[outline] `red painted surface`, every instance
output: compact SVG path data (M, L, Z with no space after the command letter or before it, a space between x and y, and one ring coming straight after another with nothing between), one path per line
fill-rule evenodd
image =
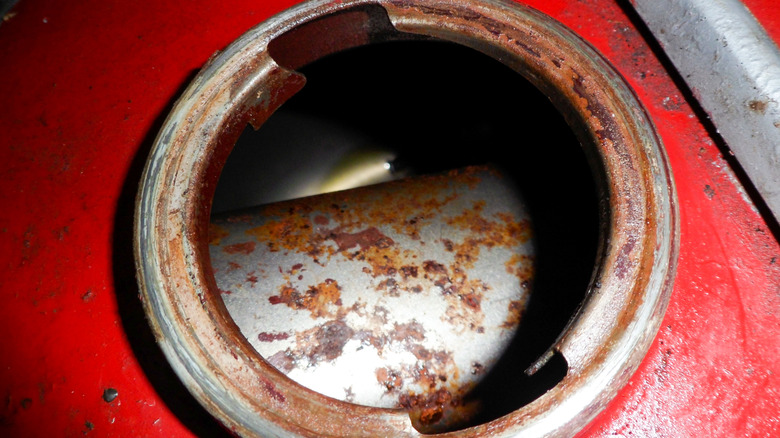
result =
M774 41L780 41L780 11L777 2L773 0L742 0L743 3L759 21L762 26Z
M210 55L271 14L289 6L292 1L162 2L108 4L96 1L70 2L22 0L0 26L0 179L0 397L0 436L82 435L115 436L163 436L216 435L224 432L186 393L155 345L138 302L131 248L133 202L140 171L156 133L176 97ZM681 220L681 252L675 288L663 326L642 366L625 389L581 436L779 436L780 424L780 244L756 211L716 145L623 10L608 0L528 0L530 4L562 21L600 50L624 74L651 113L666 146L677 185ZM105 389L116 388L119 397L108 403L101 398ZM772 7L754 10L755 14L772 14ZM777 22L776 13L766 22Z

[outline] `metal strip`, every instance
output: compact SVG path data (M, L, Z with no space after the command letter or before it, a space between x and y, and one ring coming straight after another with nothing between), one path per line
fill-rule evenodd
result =
M633 6L655 36L716 126L718 132L725 140L776 218L780 221L780 51L752 14L737 0L632 0Z

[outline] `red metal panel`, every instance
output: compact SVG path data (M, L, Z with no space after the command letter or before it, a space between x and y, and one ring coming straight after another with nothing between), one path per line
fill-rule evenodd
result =
M777 3L772 0L743 0L742 2L758 20L770 36L776 43L780 42L780 12Z
M152 141L174 98L210 55L259 22L295 2L287 1L122 3L22 0L0 26L0 99L3 116L0 120L0 202L4 207L0 215L0 396L0 433L9 436L77 435L82 433L121 436L216 434L222 430L187 396L155 346L138 303L131 249L131 223L136 184ZM755 209L717 146L623 9L607 0L551 1L531 0L525 2L557 18L599 49L623 73L651 113L666 146L677 185L681 219L681 251L676 284L663 327L642 366L625 389L581 436L774 436L780 434L780 244ZM746 2L776 37L777 12ZM117 389L118 397L107 403L102 397L107 388Z

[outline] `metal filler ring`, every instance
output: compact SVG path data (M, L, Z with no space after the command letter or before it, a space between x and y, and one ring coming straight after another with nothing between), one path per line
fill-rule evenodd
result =
M526 371L533 374L556 351L564 356L569 370L561 382L531 403L491 422L442 435L456 437L479 436L571 436L601 411L636 370L659 327L671 291L678 248L678 217L673 182L662 145L644 109L623 79L594 49L553 19L519 4L487 0L347 0L306 2L284 12L255 27L209 61L176 104L158 136L141 181L135 217L135 252L138 278L147 315L157 340L176 373L203 406L233 431L244 436L419 436L405 411L363 406L335 400L298 385L265 361L243 337L221 301L210 266L207 231L214 188L228 154L247 122L257 128L281 105L304 86L305 78L294 70L327 54L380 41L433 38L458 43L492 56L524 76L549 97L577 135L588 156L600 190L601 235L596 263L586 298L549 352Z

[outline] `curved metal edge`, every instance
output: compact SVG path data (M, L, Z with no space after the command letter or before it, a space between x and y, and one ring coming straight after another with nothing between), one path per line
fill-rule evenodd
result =
M311 435L317 429L325 433L321 426L315 424L308 431L285 423L267 412L258 412L256 406L248 407L225 388L222 373L209 369L205 373L199 363L215 359L206 355L204 341L196 342L190 337L198 327L190 324L188 334L179 330L187 324L181 320L178 328L174 322L183 314L191 315L204 309L184 308L164 291L155 290L155 285L172 280L164 265L169 254L162 258L160 252L171 242L163 242L153 233L155 226L173 221L174 225L186 230L187 217L188 179L164 173L165 167L172 165L166 159L174 148L181 147L188 140L180 135L197 123L192 112L203 103L204 90L209 90L212 97L219 86L215 79L229 67L237 65L247 53L248 48L252 48L252 56L257 56L272 39L301 23L301 16L331 13L358 5L384 3L372 1L355 0L336 4L321 1L303 4L285 12L250 31L213 59L198 76L174 108L158 138L144 173L137 203L136 218L136 264L147 313L162 348L177 373L194 395L223 422L242 434L261 433L265 436L285 436L295 430L302 436ZM581 421L574 425L569 421L562 428L556 412L550 411L532 428L521 418L534 408L549 401L557 388L512 416L512 421L499 421L501 432L495 428L498 424L486 426L493 436L508 436L522 431L542 435L577 430L585 424ZM174 274L177 280L185 282L195 290L206 287L202 273L181 271ZM197 253L186 234L178 244L181 252L172 255L183 259L195 260ZM417 433L398 423L399 417L391 414L386 420L398 427L397 433L412 435ZM480 3L504 12L507 7L516 13L516 6L493 2ZM173 213L172 205L183 207L176 217L161 217L163 213ZM158 205L163 196L173 200L166 210ZM464 434L486 432L485 428L456 432L460 437ZM221 123L212 121L204 129L218 129ZM673 272L668 272L661 283L670 284ZM657 326L644 335L648 345ZM676 224L676 212L667 216L667 221ZM656 306L651 315L662 315L663 309ZM243 356L244 366L252 367L247 358ZM580 401L574 401L569 404L589 405ZM200 351L200 355L193 355L192 347ZM364 412L378 414L377 409ZM558 32L569 32L559 26ZM661 154L661 165L666 162ZM555 428L550 422L560 423ZM676 253L671 248L667 254Z
M646 218L657 226L646 243L645 264L650 263L653 275L642 282L616 307L629 314L627 318L614 312L616 295L607 290L608 272L598 272L595 276L586 301L553 347L564 355L570 365L570 372L560 384L539 399L490 425L473 429L478 433L488 433L492 436L567 436L579 430L601 411L636 370L656 334L667 305L675 272L679 243L679 225L674 185L663 147L646 112L625 81L603 57L572 32L560 25L545 20L545 16L528 8L525 13L534 16L547 27L543 31L581 51L593 63L588 70L602 73L613 99L625 103L623 122L633 124L637 129L632 140L641 145L642 163L649 168L646 190L651 199ZM519 40L504 34L491 22L482 24L487 31L472 40L464 36L463 28L450 28L442 30L429 18L404 10L403 1L396 11L390 11L391 19L401 31L421 33L458 42L489 54L515 69L549 94L566 93L560 88L551 91L539 72L530 71L527 59L517 64L494 46ZM446 1L446 7L452 9L456 3L473 13L478 7L487 16L498 16L497 20L523 21L517 14L518 6L497 2L482 2L477 5ZM602 256L603 266L620 266L615 254L631 247L624 241ZM626 230L611 216L609 231L603 238L611 245L621 241L620 232ZM622 188L609 181L611 205L619 204ZM601 143L603 161L609 139L595 138L596 143ZM470 15L468 21L477 22L485 17ZM466 436L465 431L449 434L445 436ZM445 2L429 2L440 6L444 10ZM559 108L564 112L569 109L559 103ZM588 134L597 138L592 129ZM570 118L570 124L578 123Z
M136 202L135 229L135 251L137 275L147 316L160 346L177 374L200 403L235 432L243 435L284 436L365 435L356 423L350 433L339 433L340 427L329 424L311 424L304 428L286 422L283 418L252 404L253 399L264 392L271 401L284 397L284 388L276 388L272 379L226 387L223 372L214 368L214 357L210 356L207 336L190 317L199 312L200 322L210 327L215 324L204 309L207 305L203 296L197 296L204 308L189 308L157 285L173 281L182 282L181 289L207 290L203 272L170 272L170 266L165 266L173 257L182 262L197 259L197 245L186 237L189 211L186 204L193 197L188 195L191 176L170 169L187 168L180 163L172 163L170 157L192 139L186 134L193 130L207 138L224 125L229 114L225 111L208 114L208 110L215 108L230 108L240 105L256 84L245 84L241 90L225 91L220 77L231 76L246 60L260 56L270 41L299 24L316 8L320 14L333 13L366 2L360 1L336 4L320 1L300 5L274 17L252 29L210 60L176 103L156 140L143 174ZM388 436L417 435L405 413L371 408L362 408L384 425ZM290 385L312 397L310 404L328 410L333 403L347 405L312 392L289 381ZM172 235L185 234L179 242L181 253L169 254L160 238L167 235L162 229L168 229ZM259 356L247 357L249 347L247 342L240 359L246 369L266 365ZM214 100L224 98L228 93L235 103L231 105ZM280 70L284 70L268 58L267 62ZM201 144L195 147L201 154L205 145ZM162 215L176 211L175 215L166 218ZM279 379L290 380L277 372ZM164 197L170 201L162 206ZM263 75L256 74L254 80Z

